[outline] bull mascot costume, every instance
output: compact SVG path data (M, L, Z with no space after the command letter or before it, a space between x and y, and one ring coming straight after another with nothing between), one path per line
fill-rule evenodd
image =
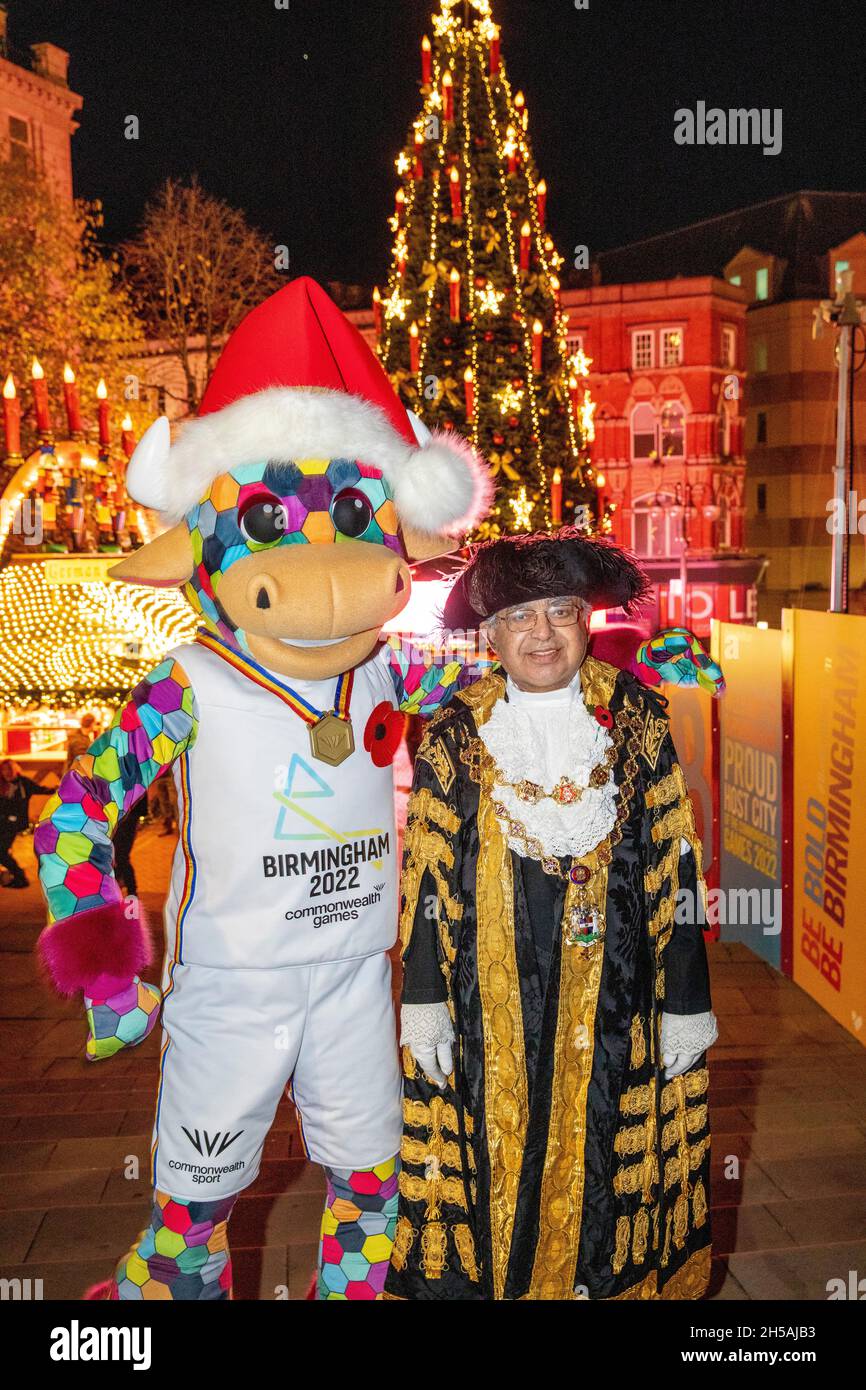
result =
M44 810L35 841L50 919L38 947L54 986L63 995L83 994L89 1029L85 1055L94 1062L145 1040L162 1012L163 1039L152 1148L154 1193L151 1221L109 1280L88 1296L115 1299L228 1299L233 1295L227 1225L237 1196L256 1179L266 1137L287 1086L298 1113L307 1157L325 1168L327 1187L317 1288L320 1299L380 1298L396 1228L401 1089L388 953L396 936L398 871L391 761L402 724L395 710L432 714L461 677L459 665L413 665L381 641L382 626L404 609L410 594L410 562L448 551L486 511L491 487L481 462L460 438L414 426L365 341L315 283L299 278L249 314L228 341L196 418L172 447L165 418L148 429L129 464L128 489L137 502L160 513L170 529L113 567L112 576L141 586L181 586L202 621L195 642L175 648L130 692L107 731L75 762ZM172 776L178 793L180 833L165 911L166 951L161 989L140 979L151 948L139 902L124 898L113 872L112 837L121 819L161 774Z

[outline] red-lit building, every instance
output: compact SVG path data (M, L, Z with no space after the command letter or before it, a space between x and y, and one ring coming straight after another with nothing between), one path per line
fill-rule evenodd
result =
M723 279L708 276L643 283L598 285L563 292L563 307L569 315L571 350L589 358L589 375L584 379L596 406L592 461L611 516L614 537L642 557L658 585L659 618L664 624L682 619L681 556L687 534L688 619L695 630L708 633L710 617L749 622L755 619L755 583L763 561L745 554L745 458L743 452L746 294Z

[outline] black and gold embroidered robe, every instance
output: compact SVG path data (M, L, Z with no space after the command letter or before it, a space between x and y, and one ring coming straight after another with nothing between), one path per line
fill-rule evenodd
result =
M590 710L604 705L614 717L618 819L609 837L581 861L592 873L586 892L603 917L602 934L593 945L569 945L564 930L579 889L563 882L556 900L562 916L548 935L549 964L536 941L522 859L509 848L492 806L492 763L477 732L505 691L505 679L494 672L463 692L431 721L418 753L404 847L401 932L405 999L421 1003L414 979L426 954L435 951L457 1038L454 1070L443 1092L427 1078L404 1047L404 1126L398 1226L384 1297L415 1299L698 1299L707 1287L710 1263L708 1081L705 1053L687 1073L666 1082L659 1052L660 1013L693 1014L711 1009L706 953L700 925L674 924L678 888L705 893L700 847L686 785L671 738L663 701L629 674L587 656L581 668L582 693Z

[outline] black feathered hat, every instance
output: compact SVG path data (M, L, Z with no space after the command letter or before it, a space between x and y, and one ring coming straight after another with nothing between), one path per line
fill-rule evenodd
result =
M581 597L595 609L622 607L627 614L634 614L651 592L651 581L633 556L605 538L589 537L571 526L555 532L503 537L474 547L467 563L451 589L442 614L443 626L450 631L472 630L496 613L519 603L568 595Z

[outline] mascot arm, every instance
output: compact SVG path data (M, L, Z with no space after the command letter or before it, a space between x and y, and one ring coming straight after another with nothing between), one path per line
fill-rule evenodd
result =
M150 1026L156 1021L157 990L138 981L139 971L150 959L149 936L140 906L134 898L124 900L115 876L112 838L121 819L146 792L148 786L194 744L199 717L190 679L179 663L169 657L138 684L118 710L109 728L75 761L47 803L36 828L34 846L38 858L40 880L48 906L49 924L39 937L38 953L57 991L67 996L83 990L89 1013L92 1001L115 1001L114 1013L148 1014ZM116 1048L142 1038L115 1038Z
M400 709L403 713L430 717L448 703L455 693L478 680L492 663L471 652L455 656L431 646L427 648L412 643L410 639L392 635L387 638L384 652Z

